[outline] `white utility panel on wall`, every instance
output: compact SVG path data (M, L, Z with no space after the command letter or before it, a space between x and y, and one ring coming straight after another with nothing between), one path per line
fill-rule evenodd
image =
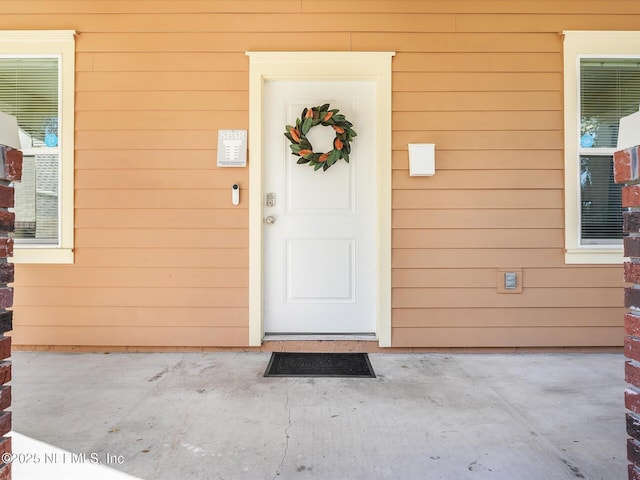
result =
M410 176L431 176L435 174L435 144L408 144L409 158L409 164Z

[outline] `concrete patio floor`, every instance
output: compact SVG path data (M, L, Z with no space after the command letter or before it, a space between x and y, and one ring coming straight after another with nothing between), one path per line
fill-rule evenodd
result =
M369 354L377 379L303 378L263 378L269 353L212 353L110 354L13 352L13 374L14 480L139 478L147 480L324 479L440 479L451 480L478 479L536 480L575 479L612 480L626 478L626 444L622 354ZM40 462L26 462L29 453Z

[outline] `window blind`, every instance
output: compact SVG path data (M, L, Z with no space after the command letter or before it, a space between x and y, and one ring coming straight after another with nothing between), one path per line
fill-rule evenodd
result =
M638 111L640 104L640 58L636 59L581 59L580 89L580 106L581 134L590 133L595 137L592 147L615 148L617 144L619 118Z
M49 133L58 134L58 58L0 58L0 110L17 117L20 128L30 136L35 142L44 144L45 135Z
M55 151L44 147L57 147L59 134L58 129L58 93L59 89L58 58L12 58L0 58L0 111L16 116L21 133L23 151L28 148L23 161L23 180L15 184L15 212L16 216L14 236L19 239L28 239L32 242L43 243L58 242L58 176L59 154Z
M584 244L606 243L607 240L622 239L622 224L621 185L615 184L613 180L613 161L612 156L584 156L580 157L581 165L581 234Z

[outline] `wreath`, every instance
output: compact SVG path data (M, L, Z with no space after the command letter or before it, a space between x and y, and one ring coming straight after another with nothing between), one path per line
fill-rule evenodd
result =
M357 134L352 128L353 124L346 120L345 116L338 113L339 109L330 109L330 104L308 108L304 108L300 117L296 119L295 126L287 125L284 135L291 142L290 147L293 155L300 157L296 163L301 164L309 164L316 171L321 168L325 171L340 159L344 159L349 164L350 143ZM306 136L310 129L318 125L331 126L336 133L333 143L333 149L325 153L321 152L314 152L313 147Z

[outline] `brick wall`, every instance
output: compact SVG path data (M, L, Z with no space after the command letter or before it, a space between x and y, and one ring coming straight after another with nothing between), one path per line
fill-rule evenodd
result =
M13 313L10 309L13 304L13 289L7 285L14 281L14 265L6 260L13 254L13 239L7 235L14 230L15 215L7 209L14 206L14 189L9 184L14 181L20 181L22 170L22 153L18 150L13 149L0 145L0 455L11 451L11 438L7 436L11 429L11 412L7 410L11 404L11 386L7 385L11 378L11 337L4 335L12 329ZM6 480L11 478L11 465L0 463L0 480Z
M640 151L640 146L614 152L614 177L616 182L624 184L622 192L622 204L627 210L624 214L623 229L630 234L624 240L624 255L630 259L624 264L624 280L632 285L625 287L624 296L624 306L630 310L625 315L625 355L627 359L625 366L625 380L629 384L625 392L625 406L629 411L626 415L627 432L630 437L627 442L627 455L629 463L628 478L632 480L640 480L640 178L638 158Z

